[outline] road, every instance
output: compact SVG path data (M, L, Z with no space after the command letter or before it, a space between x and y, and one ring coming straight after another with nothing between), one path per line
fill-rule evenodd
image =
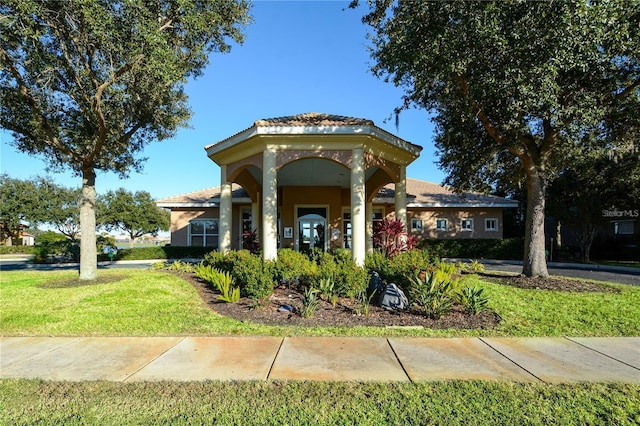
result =
M636 268L624 268L608 267L603 265L561 264L548 263L548 270L550 275L612 282L640 286L640 269ZM522 263L518 264L514 262L491 260L480 260L487 270L492 270L505 272L522 273Z
M53 270L79 270L79 263L46 264L35 264L31 262L30 258L24 257L0 257L0 271L31 270L42 270L46 271ZM139 261L98 262L98 269L149 269L152 264L161 260L142 260Z

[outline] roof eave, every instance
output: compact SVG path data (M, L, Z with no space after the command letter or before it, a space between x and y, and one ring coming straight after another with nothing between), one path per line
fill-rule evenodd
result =
M423 148L420 146L404 140L393 135L374 125L331 125L309 126L255 125L228 138L216 143L204 146L208 156L212 157L221 152L256 136L265 135L279 136L328 135L341 135L370 136L375 137L412 154L413 156L418 157Z
M156 206L164 208L205 208L220 207L220 199L218 196L207 201L199 202L156 202ZM232 198L232 204L251 204L252 200L248 197L239 197L237 198Z

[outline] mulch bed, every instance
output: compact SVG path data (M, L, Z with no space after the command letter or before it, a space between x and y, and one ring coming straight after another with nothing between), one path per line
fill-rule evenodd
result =
M178 274L193 285L209 308L218 314L245 322L284 326L288 325L305 326L333 326L422 327L437 329L453 328L460 329L489 329L495 327L501 318L493 312L483 312L477 315L468 314L459 306L454 306L452 312L436 320L425 317L419 311L412 309L401 311L389 311L373 305L370 306L368 315L357 315L354 299L340 298L335 306L321 299L317 310L313 316L305 318L300 315L302 293L298 289L281 286L275 288L273 294L257 306L254 300L242 297L238 303L229 303L218 301L218 292L191 274ZM521 288L583 292L600 292L619 291L616 289L587 282L554 278L528 278L517 276L497 276L486 274L494 282ZM282 311L285 306L291 307L292 311Z

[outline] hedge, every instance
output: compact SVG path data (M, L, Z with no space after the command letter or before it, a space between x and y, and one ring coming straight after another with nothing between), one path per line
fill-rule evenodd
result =
M511 238L509 239L425 239L420 241L420 248L426 249L435 256L442 258L460 258L483 259L522 260L524 249L524 238Z
M197 258L203 258L204 255L214 250L212 247L190 247L165 245L165 246L142 247L122 249L118 250L114 260L137 260L160 259L174 259Z
M0 245L0 254L34 254L36 251L36 246L20 245L7 246L5 245Z

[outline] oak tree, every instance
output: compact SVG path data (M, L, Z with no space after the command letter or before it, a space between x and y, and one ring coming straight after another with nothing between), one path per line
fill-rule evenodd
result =
M135 239L147 234L157 236L160 231L168 231L170 227L170 215L168 211L156 205L150 193L143 191L133 193L121 188L116 191L109 191L99 198L101 206L99 210L98 219L99 223L109 231L118 230L127 233L130 238L130 245L132 248Z
M633 123L640 109L640 1L597 2L584 0L552 1L408 1L378 0L369 2L370 12L362 19L372 27L371 42L374 74L404 89L404 101L397 111L414 106L430 110L434 115L439 162L447 173L446 182L460 190L485 190L493 187L500 177L523 177L527 194L527 203L523 273L528 276L546 276L544 221L547 183L562 166L563 159L580 153L582 143L607 139L586 137L612 128L624 133L626 124Z
M188 121L190 114L184 87L187 80L201 75L211 52L227 52L231 41L242 43L242 29L249 21L247 0L215 0L207 1L185 0L4 0L0 6L0 126L12 132L14 146L22 152L44 156L51 169L69 168L82 179L82 196L80 201L81 245L80 279L89 280L97 276L95 221L95 181L97 172L112 171L124 177L131 171L140 171L143 160L137 156L150 141L170 138Z

